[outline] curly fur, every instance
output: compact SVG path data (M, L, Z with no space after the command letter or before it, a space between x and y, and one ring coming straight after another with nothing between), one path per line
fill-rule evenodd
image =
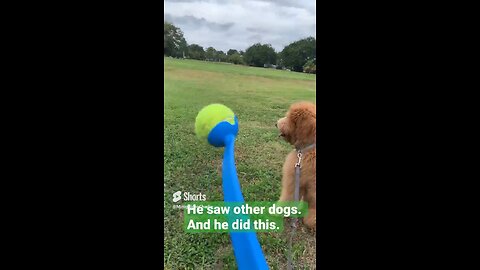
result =
M278 120L276 125L280 132L282 137L297 149L301 149L316 142L316 105L309 102L301 102L292 104L285 117ZM300 185L300 200L308 202L308 214L303 220L304 224L311 229L315 229L316 225L316 147L302 154ZM280 201L293 201L295 185L295 164L297 161L297 154L295 150L287 155L283 168L282 187Z

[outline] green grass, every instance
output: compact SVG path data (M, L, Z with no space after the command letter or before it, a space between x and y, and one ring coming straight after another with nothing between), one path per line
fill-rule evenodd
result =
M183 231L183 210L173 208L172 194L178 190L206 194L208 201L222 201L221 168L223 149L210 146L197 140L194 131L195 118L200 109L211 103L222 103L231 108L239 118L239 133L236 140L235 153L238 175L245 201L275 201L279 199L281 183L281 171L285 156L293 148L278 137L278 132L274 126L277 120L282 117L293 102L305 100L315 101L316 75L268 69L199 61L164 58L165 75L164 86L164 143L165 167L164 182L165 186L164 239L165 256L164 257L164 269L236 269L233 252L228 234L212 233L188 234ZM259 240L271 269L286 269L289 229L279 233L257 233ZM315 234L300 226L295 235L293 250L296 269L313 269L315 264Z

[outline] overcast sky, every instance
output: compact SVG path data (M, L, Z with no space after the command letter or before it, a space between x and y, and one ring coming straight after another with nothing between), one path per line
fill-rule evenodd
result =
M311 36L316 37L315 33L316 23L315 19L316 13L316 0L164 0L164 19L178 27L184 32L184 36L188 44L198 44L206 49L211 46L218 50L226 52L230 49L244 50L257 42L270 44L278 52L291 42Z

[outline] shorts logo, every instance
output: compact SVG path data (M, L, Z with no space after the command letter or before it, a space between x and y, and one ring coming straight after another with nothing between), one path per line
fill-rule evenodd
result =
M174 193L173 196L173 202L177 202L181 200L181 191L178 191Z

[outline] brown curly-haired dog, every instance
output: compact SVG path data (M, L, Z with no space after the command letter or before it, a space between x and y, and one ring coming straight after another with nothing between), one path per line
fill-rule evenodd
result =
M278 120L276 126L280 132L280 136L297 148L287 155L283 168L282 188L280 201L294 201L295 179L295 165L298 160L296 151L304 148L316 143L316 105L309 102L301 102L292 104L285 117ZM300 200L308 202L308 214L303 220L306 226L313 229L316 227L316 148L314 147L302 152L301 170L300 179Z

